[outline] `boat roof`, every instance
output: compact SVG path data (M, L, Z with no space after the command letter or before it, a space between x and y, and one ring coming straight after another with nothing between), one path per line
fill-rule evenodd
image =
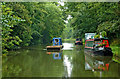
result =
M96 38L94 39L88 39L85 41L95 41L104 40L108 40L108 38Z
M82 40L82 38L76 38L76 40Z
M108 38L95 38L94 41L103 40L108 40Z
M85 41L94 41L94 39L88 39Z
M55 39L62 39L59 37L54 37L56 38L52 38Z

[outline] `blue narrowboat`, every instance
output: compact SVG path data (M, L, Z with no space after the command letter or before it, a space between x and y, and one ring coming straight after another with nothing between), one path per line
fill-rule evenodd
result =
M47 46L47 48L46 46L47 50L53 51L51 50L55 51L53 50L57 51L55 50L61 50L63 47L62 43L62 39L60 37L58 38L53 38L52 43L53 41L53 45L51 46Z

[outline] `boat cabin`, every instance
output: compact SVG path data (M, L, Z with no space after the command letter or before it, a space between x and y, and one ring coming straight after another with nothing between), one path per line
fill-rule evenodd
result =
M47 46L47 48L46 46L47 50L52 51L57 51L62 49L63 47L61 38L53 38L53 45L51 46Z
M107 47L108 48L109 47L109 43L107 38L97 38L93 39L89 39L85 41L85 48L92 48L90 49L101 47Z
M62 45L62 41L61 38L53 38L53 46L60 45Z
M104 47L102 46L107 47L109 47L109 43L107 37L106 39L104 38L99 38L101 39L97 38L95 39L94 40L94 46L97 47Z

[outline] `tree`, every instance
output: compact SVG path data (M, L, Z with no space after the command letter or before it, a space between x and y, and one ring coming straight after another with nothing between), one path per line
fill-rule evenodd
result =
M115 2L110 3L106 2L93 2L85 3L87 2L78 3L80 2L74 3L69 3L71 2L67 3L66 3L64 7L68 7L65 10L67 14L67 11L69 16L69 14L73 17L72 19L71 26L74 28L75 32L74 30L74 35L75 37L79 36L84 37L84 34L87 32L98 32L96 33L100 32L105 31L108 33L108 36L111 36L111 34L115 34L116 36L114 37L118 37L119 31L118 33L119 27L119 14L120 12L119 7L119 3Z
M45 44L50 43L51 39L54 37L60 37L62 33L64 26L65 26L64 23L62 12L62 11L58 5L57 7L57 3L53 3L35 2L36 3L30 2L31 3L24 2L26 3L18 2L7 2L2 5L3 16L2 14L2 16L3 30L2 28L3 33L2 38L3 36L3 49L6 49L3 51L19 48L17 47L29 46L35 44L40 44L44 43Z
M4 3L2 3L2 52L5 53L7 52L7 50L13 49L18 47L19 45L22 41L18 36L14 36L11 34L13 31L12 27L13 28L14 28L14 24L15 25L23 20L17 16L14 15L11 8L5 6L7 5Z

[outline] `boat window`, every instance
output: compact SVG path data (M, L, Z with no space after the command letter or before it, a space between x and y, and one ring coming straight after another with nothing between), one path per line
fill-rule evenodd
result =
M82 39L81 38L77 38L76 41L82 41Z
M78 37L76 40L77 41L79 41Z
M95 41L96 45L97 44L101 43L101 41Z
M55 42L59 42L59 39L55 39Z
M108 40L103 40L103 44L105 44L105 47L109 47L109 45Z
M93 47L93 41L87 41L86 44L87 47Z
M97 46L103 42L101 41L95 41L95 46Z

